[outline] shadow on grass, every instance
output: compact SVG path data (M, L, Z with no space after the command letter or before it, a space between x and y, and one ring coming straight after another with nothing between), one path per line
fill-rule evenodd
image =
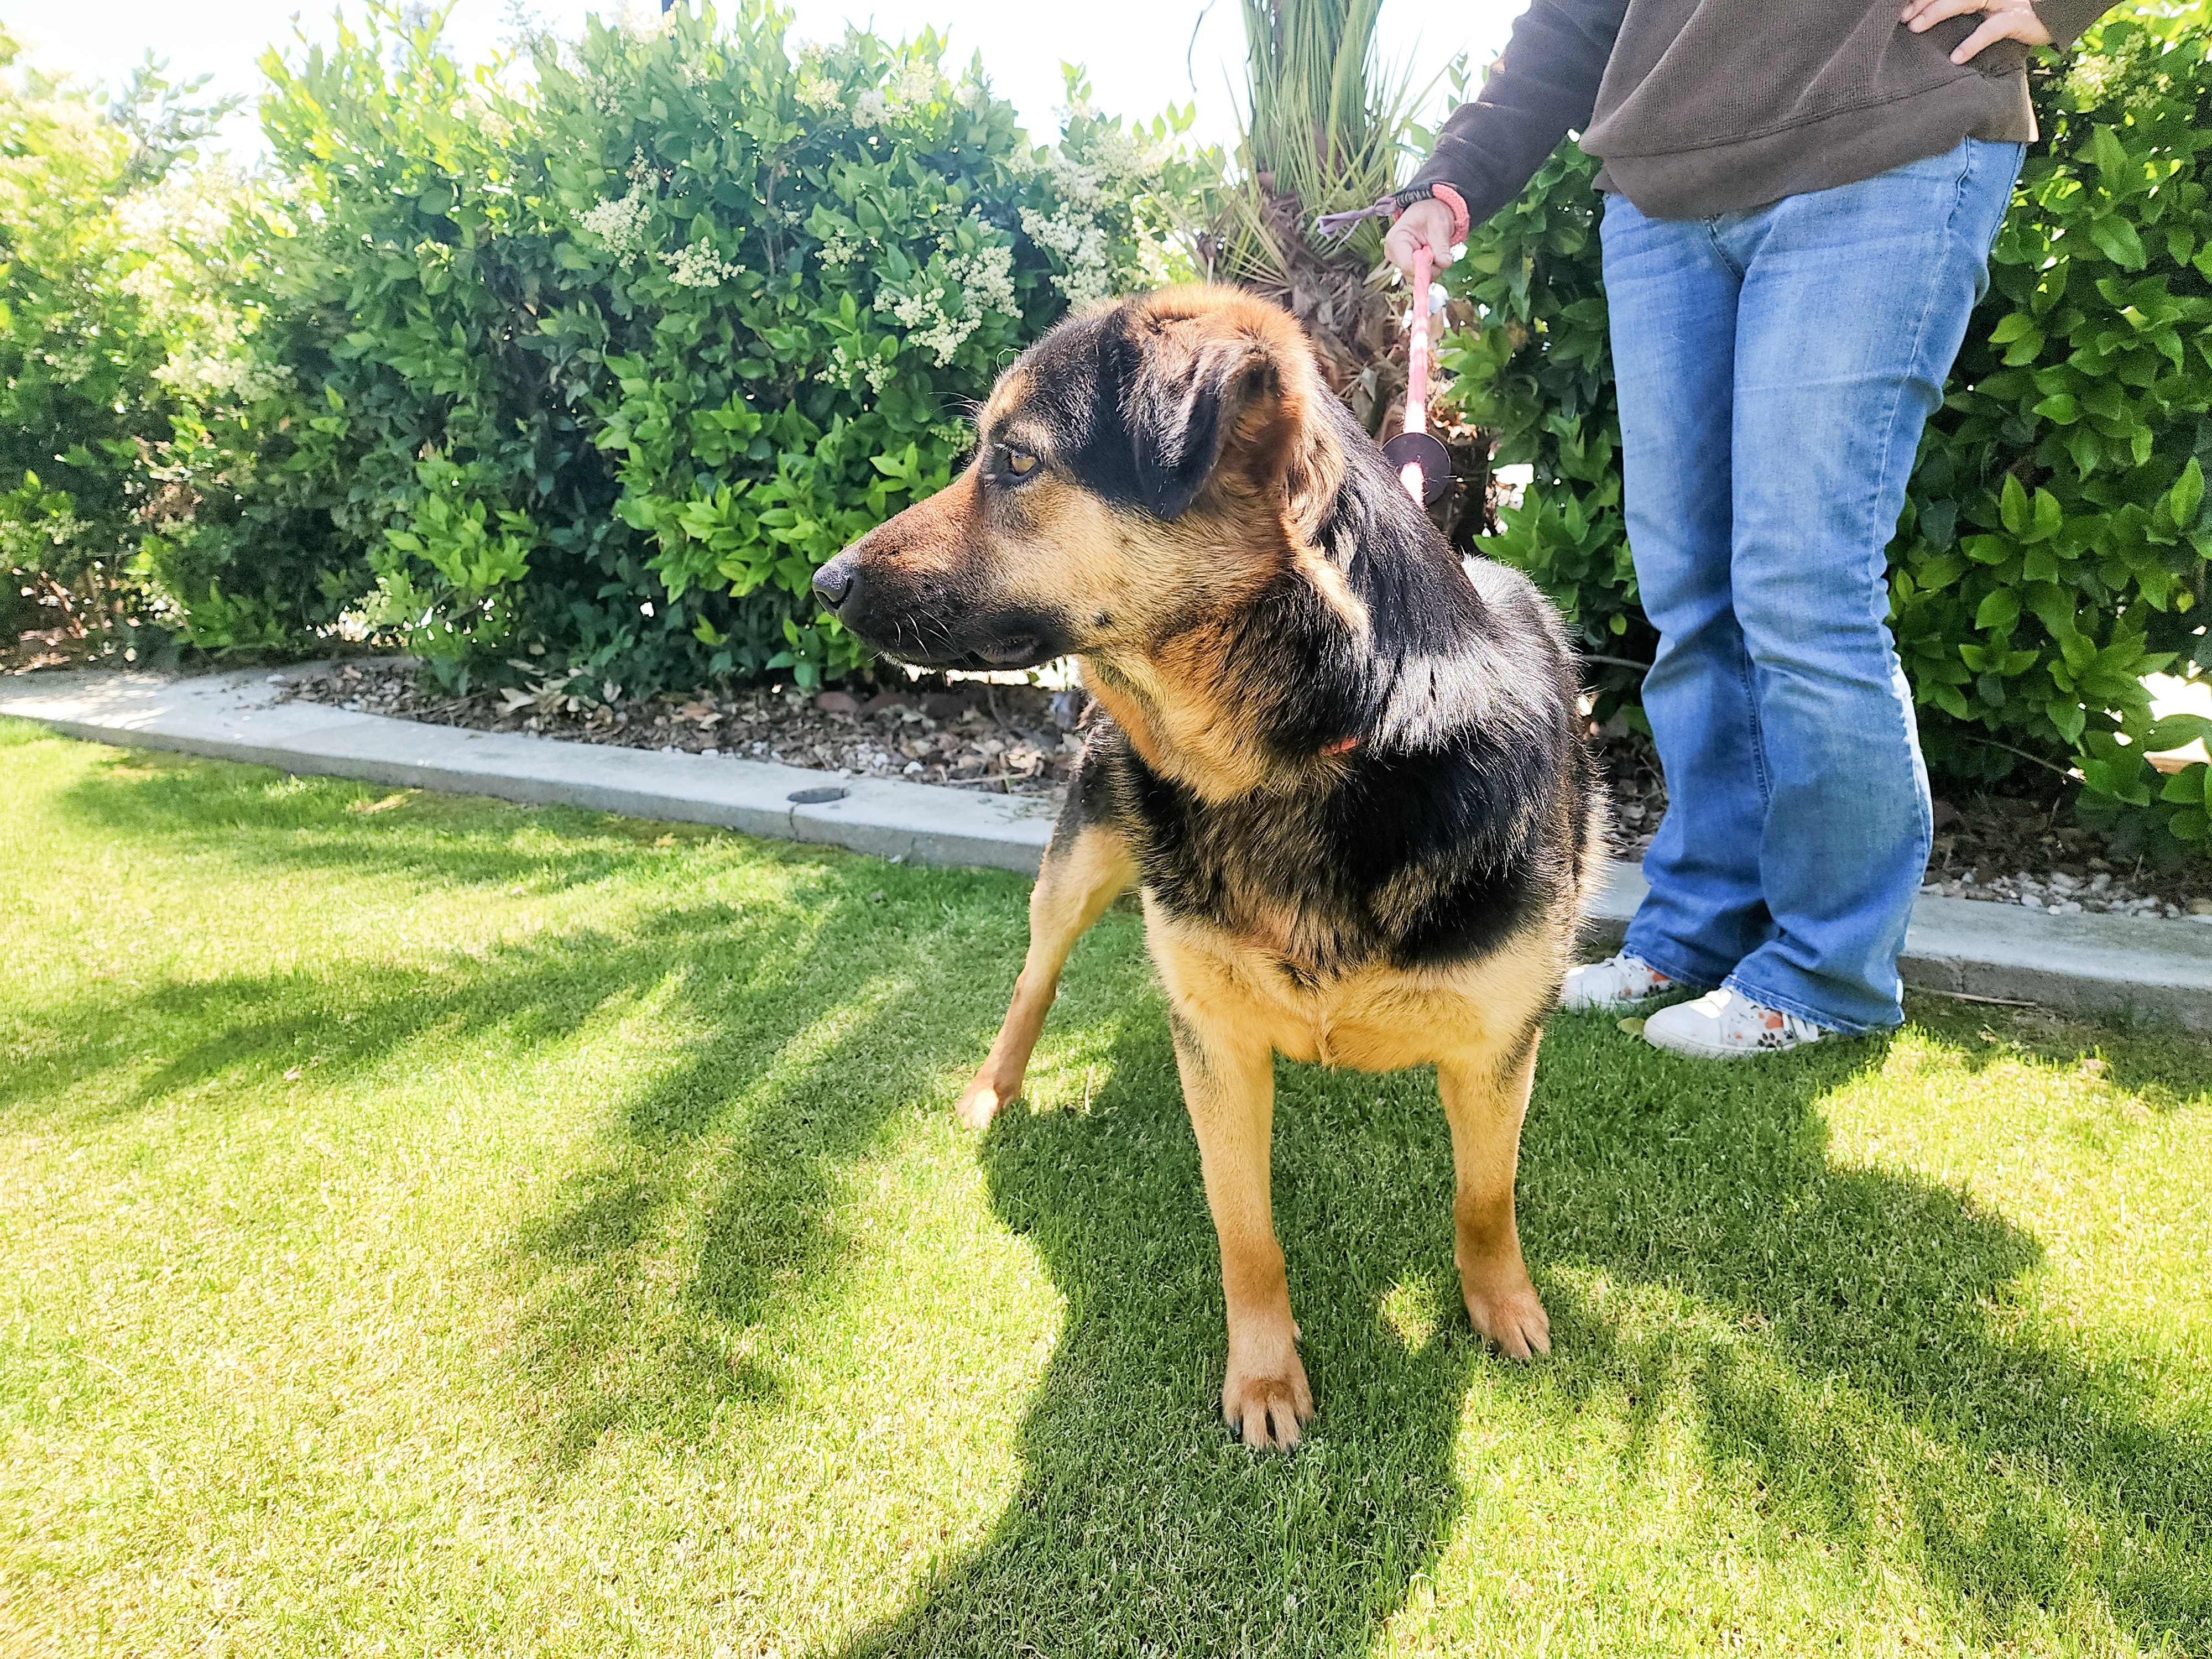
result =
M608 1433L636 1433L680 1443L702 1439L726 1407L773 1404L778 1379L747 1352L745 1338L778 1308L795 1320L826 1290L845 1249L830 1216L847 1172L884 1141L890 1120L930 1092L963 1036L937 1046L906 1040L914 1030L940 1030L949 992L930 964L951 951L942 927L920 927L855 975L854 940L828 927L787 960L773 1010L710 974L691 975L679 1000L685 1019L708 1034L624 1108L605 1163L574 1175L517 1240L523 1373L547 1405L552 1468L574 1468ZM680 1309L665 1305L657 1265L666 1260L672 1229L685 1267ZM896 873L845 860L851 887L896 880ZM992 878L1007 905L1015 902L1015 883ZM878 923L900 908L895 896L872 914ZM860 890L836 902L866 908Z
M1449 1146L1428 1081L1279 1072L1276 1206L1322 1416L1311 1445L1292 1458L1254 1457L1228 1443L1212 1407L1224 1345L1212 1243L1164 1031L1136 1021L1092 1109L1003 1118L982 1152L1000 1215L1033 1241L1068 1304L1066 1330L1020 1434L1026 1479L992 1536L848 1653L1360 1653L1440 1554L1462 1506L1453 1448L1477 1372L1516 1413L1626 1413L1628 1474L1644 1458L1666 1395L1686 1391L1705 1457L1786 1531L1916 1565L1930 1603L1967 1640L1998 1640L2024 1612L2087 1596L2134 1639L2212 1651L2212 1434L2202 1422L2165 1421L2128 1364L2097 1364L2006 1333L2012 1286L2041 1259L2036 1242L1954 1189L1830 1161L1820 1102L1884 1053L1869 1042L1724 1073L1655 1054L1628 1066L1608 1022L1559 1020L1548 1041L1523 1164L1523 1237L1559 1343L1550 1363L1521 1370L1477 1352L1458 1307L1449 1237ZM1679 1303L1673 1316L1623 1320L1624 1296ZM1892 1493L1901 1492L1918 1537L1899 1542Z
M1602 1022L1560 1020L1547 1040L1523 1163L1523 1237L1559 1341L1551 1363L1516 1370L1478 1352L1458 1309L1449 1250L1449 1147L1429 1078L1280 1073L1276 1206L1322 1418L1297 1457L1254 1457L1228 1442L1215 1408L1224 1342L1213 1242L1158 1003L1140 986L1134 925L1115 918L1075 958L1058 1030L1131 1007L1089 1109L1009 1114L979 1147L996 1212L1031 1241L1066 1304L1065 1328L1019 1432L1024 1483L992 1534L850 1653L1359 1653L1438 1560L1465 1507L1455 1449L1472 1387L1526 1420L1624 1412L1631 1474L1685 1399L1716 1481L1790 1533L1911 1567L1961 1637L1997 1639L2026 1613L2087 1601L2137 1642L2212 1651L2212 1431L2173 1413L2148 1361L2082 1358L2011 1313L2037 1243L1954 1189L1831 1158L1822 1103L1884 1052L1862 1042L1721 1072L1635 1050ZM644 1090L621 1103L606 1161L569 1179L515 1241L523 1370L542 1400L552 1466L573 1467L610 1431L697 1440L725 1408L772 1401L776 1379L747 1358L743 1337L781 1297L797 1318L842 1249L829 1216L844 1175L892 1134L892 1120L980 1056L1020 952L1018 884L757 850L744 856L782 882L772 902L649 904L625 931L544 936L410 979L272 975L157 988L132 1006L58 1012L40 1076L0 1087L19 1107L111 1065L113 1030L187 1033L115 1109L315 1045L329 1066L368 1067L427 1036L549 1045L601 1011L648 996L686 1033ZM454 806L349 824L254 786L199 805L157 777L152 787L86 786L74 804L111 828L289 874L368 869L443 881L572 883L627 877L653 855L584 814L543 817L588 845L530 846ZM2179 1099L2203 1091L2202 1050L2113 1039L2116 1073ZM700 1322L656 1312L655 1273L673 1259Z
M210 860L216 879L280 885L336 872L406 889L492 884L539 896L605 883L617 902L584 922L447 954L432 944L370 966L325 952L294 969L162 981L124 993L100 988L29 1012L13 1064L0 1074L0 1120L83 1129L190 1094L205 1101L276 1087L295 1069L310 1087L333 1087L413 1063L486 1051L501 1064L567 1063L580 1030L646 1013L666 1035L637 1060L649 1080L614 1100L604 1158L567 1179L514 1241L520 1364L539 1403L552 1468L574 1468L611 1429L694 1438L730 1403L769 1401L775 1381L738 1348L775 1296L819 1284L842 1248L826 1218L842 1174L992 1025L996 988L945 971L945 962L1019 949L1022 883L1005 874L919 871L684 826L392 792L256 769L107 755L56 801L64 821L151 844L170 860ZM672 1231L696 1254L685 1295L706 1320L662 1319L665 1280L657 1267Z

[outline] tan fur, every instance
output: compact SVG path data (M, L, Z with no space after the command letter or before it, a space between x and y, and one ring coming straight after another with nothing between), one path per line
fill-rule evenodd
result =
M1471 1322L1510 1358L1549 1352L1548 1322L1522 1263L1512 1208L1519 1134L1529 1096L1539 1023L1555 997L1571 930L1547 929L1481 961L1427 975L1374 969L1305 988L1283 972L1284 957L1267 944L1182 922L1146 904L1147 942L1170 997L1179 1067L1195 1130L1221 1252L1230 1338L1222 1409L1248 1445L1296 1445L1313 1410L1267 1199L1273 1056L1373 1072L1433 1062L1451 1132L1455 1171L1455 1256Z
M1121 837L1094 827L1082 831L1065 848L1056 837L1042 866L1030 902L1030 944L1012 1003L985 1063L963 1094L955 1109L963 1121L979 1128L1019 1095L1028 1063L1056 992L1060 971L1075 942L1135 879L1135 865Z
M1299 571L1355 633L1364 635L1371 631L1371 621L1365 603L1352 592L1343 573L1316 549L1301 546L1295 550L1292 559Z

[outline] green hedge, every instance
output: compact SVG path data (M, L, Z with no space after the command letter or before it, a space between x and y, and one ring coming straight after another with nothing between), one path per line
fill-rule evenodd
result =
M140 469L141 441L167 438L175 395L159 376L167 355L137 287L148 259L134 245L125 212L136 188L163 172L177 153L148 149L125 125L109 119L83 89L48 81L21 62L18 44L0 28L0 626L14 632L37 626L97 626L116 596L116 578L136 549L151 481Z
M789 672L806 685L854 667L858 647L811 602L811 570L866 528L945 483L969 439L963 413L1006 360L1074 303L1168 276L1170 232L1200 173L1176 148L1182 115L1134 128L1093 115L1075 76L1060 143L1033 148L975 64L949 77L934 34L898 47L855 32L834 46L787 49L787 12L750 0L726 14L677 12L648 28L588 26L580 42L539 51L526 90L493 68L467 72L387 8L294 62L264 58L273 176L198 246L202 267L266 299L223 340L236 369L153 458L184 507L156 525L136 566L190 641L211 650L294 647L337 629L404 641L457 684L486 674L637 695L725 672Z
M2142 675L2212 667L2212 639L2203 629L2212 517L2203 504L2212 447L2212 36L2201 21L2154 25L2114 20L2089 33L2069 67L2038 72L2033 92L2045 142L2033 148L1992 259L1992 283L1920 453L1891 555L1892 623L1917 699L1930 766L1948 788L1996 784L2019 772L2078 772L2092 819L2134 805L2155 840L2209 841L2203 764L2161 779L2142 757L2206 733L2192 716L2153 724ZM1439 351L1468 416L1499 436L1493 464L1530 463L1536 480L1484 550L1526 568L1562 605L1589 647L1601 656L1648 660L1653 637L1639 610L1623 530L1618 439L1589 158L1567 144L1516 204L1484 227L1448 280L1484 317ZM1593 674L1611 708L1633 702L1634 668L1600 663Z

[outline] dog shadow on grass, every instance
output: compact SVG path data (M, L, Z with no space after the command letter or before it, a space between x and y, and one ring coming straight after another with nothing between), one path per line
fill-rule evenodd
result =
M1605 1416L1632 1480L1664 1417L1689 1415L1720 1491L1821 1551L1905 1562L1929 1607L1965 1641L1999 1640L2021 1616L2085 1597L2143 1645L2212 1651L2212 1432L2162 1413L2130 1364L2087 1362L2013 1329L2004 1315L2017 1281L2042 1259L2036 1241L1953 1188L1832 1160L1820 1103L1885 1055L1877 1040L1723 1073L1654 1054L1630 1066L1609 1021L1555 1021L1529 1121L1521 1194L1523 1242L1554 1319L1555 1357L1526 1370L1480 1352L1458 1306L1449 1248L1449 1147L1431 1082L1279 1069L1276 1212L1322 1416L1295 1456L1253 1455L1230 1443L1214 1407L1224 1346L1214 1247L1163 1021L1130 1019L1091 1109L1008 1114L981 1147L998 1214L1034 1243L1068 1307L1058 1347L1019 1432L1024 1481L991 1535L844 1653L1359 1653L1374 1645L1419 1577L1434 1572L1464 1508L1455 1443L1476 1382L1523 1420ZM1522 1626L1502 1600L1487 1636L1536 1635L1541 1601ZM1674 1311L1625 1316L1639 1297ZM1706 1510L1718 1534L1741 1517ZM1511 1458L1510 1436L1480 1455Z
M633 1431L685 1443L709 1436L720 1411L772 1406L779 1382L734 1341L831 1277L844 1247L830 1218L843 1172L867 1156L994 1015L997 988L945 974L945 962L1019 951L1022 884L1008 874L902 869L848 855L563 809L538 811L139 755L113 755L60 797L70 818L157 848L172 866L206 860L214 879L330 893L329 878L364 878L368 901L473 888L492 898L581 899L578 910L540 913L538 930L490 939L480 921L448 947L435 936L372 961L340 950L210 973L150 969L118 987L96 981L26 1012L0 1079L0 1121L86 1131L184 1098L257 1100L296 1083L311 1120L320 1092L359 1089L389 1115L363 1143L440 1104L408 1074L416 1058L449 1079L454 1056L486 1054L499 1068L530 1069L604 1145L599 1156L537 1200L504 1252L519 1327L513 1352L552 1477L574 1469L606 1436ZM642 1017L665 1032L656 1055L633 1030L630 1063L611 1095L588 1078L578 1033Z

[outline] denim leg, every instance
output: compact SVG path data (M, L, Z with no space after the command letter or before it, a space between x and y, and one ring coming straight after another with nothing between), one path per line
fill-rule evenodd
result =
M1851 185L1804 195L1717 222L1717 237L1744 271L1735 338L1731 586L1735 617L1752 662L1767 811L1758 847L1759 883L1774 927L1725 981L1754 1000L1851 1033L1895 1025L1902 1018L1896 963L1924 869L1931 831L1929 798L1910 694L1888 629L1886 560L1924 422L1933 410L1986 278L1986 258L2008 202L2021 147L1969 140L1954 150Z
M1731 431L1740 271L1719 249L1709 222L1652 220L1619 195L1607 197L1601 231L1622 438L1626 526L1644 608L1662 637L1642 694L1668 788L1668 807L1644 863L1650 890L1629 927L1625 949L1671 977L1692 985L1715 986L1771 932L1759 884L1759 842L1765 814L1750 659L1733 608L1731 587Z

